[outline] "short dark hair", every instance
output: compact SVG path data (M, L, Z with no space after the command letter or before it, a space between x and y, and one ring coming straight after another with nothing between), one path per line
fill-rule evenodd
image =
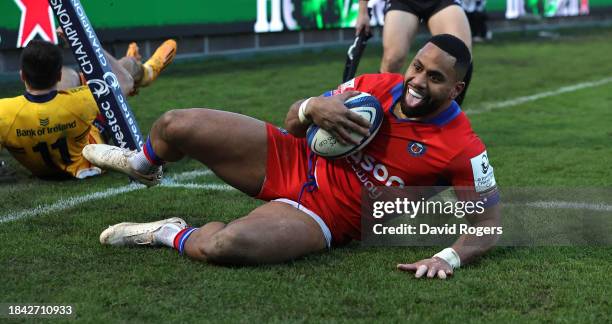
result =
M435 45L445 52L454 57L456 60L454 67L457 75L457 80L463 80L468 69L471 63L471 55L469 49L463 41L457 37L449 34L439 34L431 37L427 42Z
M63 63L63 56L59 47L49 42L38 40L31 40L21 53L20 63L23 76L30 87L37 90L41 90L49 88L56 84L61 74L61 70Z

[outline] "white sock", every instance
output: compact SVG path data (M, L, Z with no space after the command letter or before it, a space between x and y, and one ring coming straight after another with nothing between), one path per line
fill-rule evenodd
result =
M142 174L149 174L154 172L158 170L160 166L155 165L148 160L143 152L145 151L141 151L129 158L129 163L132 168Z
M172 223L170 223L162 226L159 230L155 232L155 241L171 248L174 248L174 240L177 234L183 229L177 225Z

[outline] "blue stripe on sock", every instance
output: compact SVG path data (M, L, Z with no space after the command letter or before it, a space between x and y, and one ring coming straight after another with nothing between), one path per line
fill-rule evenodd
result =
M185 243L190 235L196 230L198 229L196 228L191 228L186 231L183 234L179 241L178 251L180 255L183 255L184 247Z
M145 145L146 147L145 148L147 156L149 157L154 164L158 165L162 165L164 162L163 160L158 157L153 149L151 142L150 137L148 137Z

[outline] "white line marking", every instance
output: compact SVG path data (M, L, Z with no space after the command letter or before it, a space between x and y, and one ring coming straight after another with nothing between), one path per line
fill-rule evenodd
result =
M612 82L612 77L608 77L600 80L575 84L576 85L562 87L552 91L548 91L532 95L521 97L499 102L486 104L477 109L471 110L467 110L465 114L474 115L514 106L524 103L537 100L543 98L554 96L587 88L596 87Z
M64 210L68 209L87 202L106 198L133 191L146 188L143 184L130 184L124 186L91 193L83 196L77 196L65 199L61 199L52 204L46 205L40 205L35 208L12 212L6 215L0 216L0 224L21 219ZM232 190L230 186L218 184L201 184L189 183L183 184L174 182L177 180L190 180L202 176L212 174L211 170L197 170L180 173L164 180L160 186L165 187L183 187L193 189L200 189L225 191Z
M182 173L174 175L173 176L169 178L165 178L164 180L170 179L174 181L178 181L191 180L201 176L212 175L213 173L211 170L207 169L203 170L198 170L182 172Z
M176 188L199 189L203 189L221 191L232 191L237 190L229 185L222 184L208 183L204 184L190 183L165 183L160 186L165 187Z
M134 184L116 188L112 188L104 191L100 191L89 194L83 196L79 196L66 199L61 199L54 203L49 205L40 205L32 209L27 209L20 211L10 213L1 217L0 218L0 223L3 223L17 220L29 217L37 216L43 214L65 210L90 201L97 200L144 188L144 185Z
M586 210L597 211L612 212L612 205L589 203L576 202L558 201L537 201L524 204L529 207L541 208L546 209L563 209Z

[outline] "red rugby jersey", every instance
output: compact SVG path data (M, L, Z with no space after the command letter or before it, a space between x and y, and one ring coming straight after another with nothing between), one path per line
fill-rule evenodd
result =
M472 129L469 120L454 101L446 110L427 121L413 121L399 118L391 111L403 93L404 80L402 75L386 73L362 75L341 85L335 90L324 93L328 96L352 90L370 93L378 99L386 113L377 136L363 150L345 158L334 160L316 157L315 176L318 189L311 193L314 199L310 199L332 217L333 224L328 224L344 237L333 237L336 244L360 237L361 188L365 186L370 197L375 199L380 194L382 186L450 186L468 188L457 192L462 200L484 200L487 207L499 201L492 167L489 162L485 146Z

